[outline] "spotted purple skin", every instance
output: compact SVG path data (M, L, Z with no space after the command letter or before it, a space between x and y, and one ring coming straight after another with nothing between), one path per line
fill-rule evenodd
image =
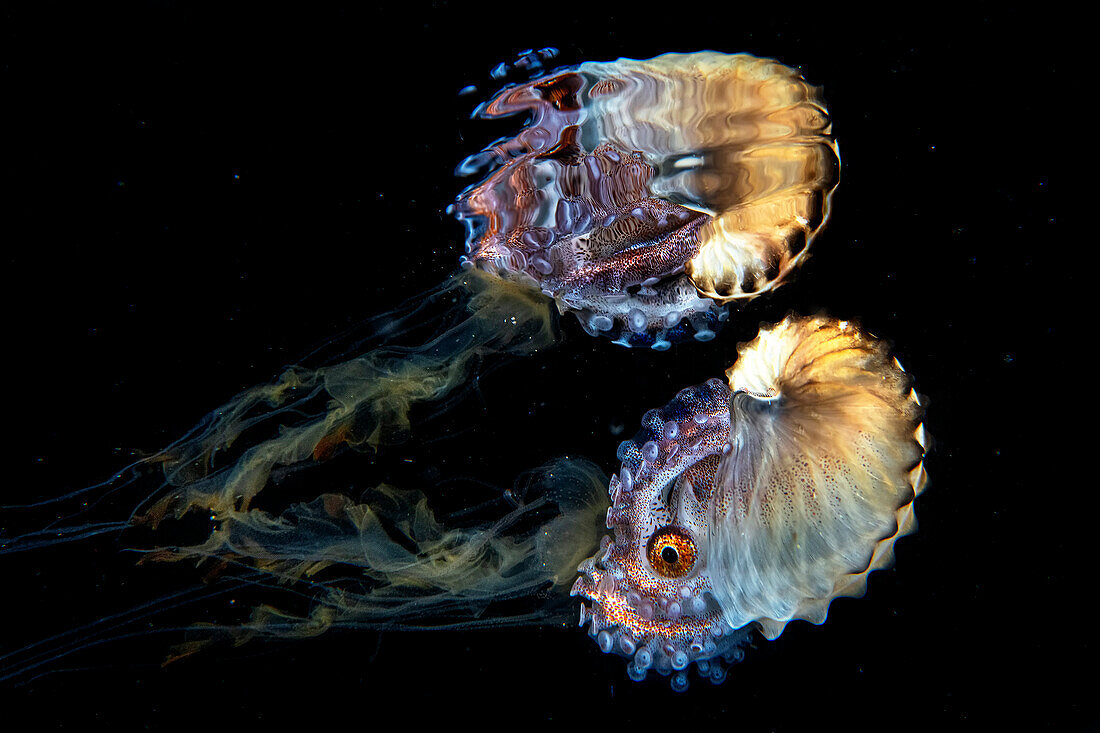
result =
M645 413L639 433L619 446L621 472L610 480L609 491L612 503L606 522L614 537L605 539L598 554L582 563L572 594L582 598L581 623L589 622L589 632L602 650L629 658L628 675L635 680L644 679L649 669L671 676L674 689L686 689L688 669L693 663L700 675L717 684L725 678L725 664L740 661L749 630L732 628L721 619L705 564L709 530L709 506L718 459L729 448L730 390L722 380L715 379L684 390L663 408ZM647 553L652 538L670 532L692 539L696 555L689 572L671 578L656 570Z

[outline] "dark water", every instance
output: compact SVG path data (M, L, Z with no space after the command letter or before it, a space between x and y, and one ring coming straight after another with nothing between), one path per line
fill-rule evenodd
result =
M839 723L862 729L910 721L955 726L1025 719L1053 727L1094 717L1063 665L1089 651L1083 637L1058 631L1067 539L1053 516L1065 511L1049 468L1058 420L1034 421L1043 362L1069 337L1057 308L1079 275L1049 258L1061 239L1048 107L1059 74L1042 18L1011 16L841 18L786 10L764 15L723 8L658 17L562 7L475 13L444 3L352 10L196 10L159 2L108 13L64 10L8 15L7 118L14 122L4 294L11 349L6 360L10 471L3 498L24 501L63 492L110 475L134 449L156 450L241 388L267 380L318 342L446 278L461 252L462 230L444 211L461 187L453 167L513 124L467 121L472 106L498 88L488 71L528 47L557 46L560 64L703 48L776 57L824 87L844 162L832 219L794 283L751 303L713 343L680 345L665 353L626 349L586 336L570 318L556 350L490 371L453 421L432 428L441 442L401 446L390 463L363 458L363 472L403 480L471 477L507 488L519 472L562 454L587 456L612 472L616 445L677 390L720 374L762 321L823 310L887 337L927 398L931 486L916 504L921 529L898 543L896 568L873 574L866 598L836 602L824 627L794 624L774 643L761 642L718 688L697 681L679 696L659 677L637 685L581 631L549 629L437 633L335 633L314 640L217 649L162 669L157 664L171 640L154 635L90 650L56 673L1 692L6 711L29 710L44 728L179 729L203 726L308 724L315 730L377 725L390 715L411 723L647 722L665 720L784 730ZM4 558L4 651L195 582L189 568L138 568L108 540Z

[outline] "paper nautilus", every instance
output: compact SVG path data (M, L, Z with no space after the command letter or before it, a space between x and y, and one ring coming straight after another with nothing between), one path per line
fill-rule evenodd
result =
M721 659L738 659L748 634L755 628L772 640L795 618L822 624L833 598L863 594L868 573L891 562L894 541L914 528L913 501L927 483L923 465L926 442L920 402L904 369L888 355L886 346L850 323L819 317L789 317L742 347L726 381L715 379L680 392L668 405L645 415L640 433L620 446L621 472L611 480L607 527L614 531L594 557L582 563L573 593L586 601L580 615L603 650L628 656L630 676L641 679L649 669L680 674L672 683L686 685L686 669L693 661L717 682L725 675Z

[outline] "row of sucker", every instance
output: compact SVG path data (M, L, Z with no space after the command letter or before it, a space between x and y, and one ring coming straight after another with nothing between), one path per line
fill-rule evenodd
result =
M640 548L658 527L680 524L702 536L706 520L704 507L711 491L719 455L728 450L730 390L722 380L713 379L702 385L682 390L666 407L645 414L639 434L619 446L620 472L608 483L611 502L606 522L614 537L604 537L599 554L581 564L572 595L585 597L591 605L581 607L580 624L589 626L589 632L603 652L628 657L628 676L639 681L651 671L670 676L673 689L687 689L689 667L693 662L700 676L716 684L724 681L728 664L740 661L749 635L746 629L734 629L724 622L710 593L710 581L703 571L678 584L661 583L639 567Z

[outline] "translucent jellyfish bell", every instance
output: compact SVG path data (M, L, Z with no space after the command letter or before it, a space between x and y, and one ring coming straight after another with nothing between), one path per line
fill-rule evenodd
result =
M477 112L484 118L526 114L531 118L523 130L465 161L459 172L492 171L458 198L457 213L469 225L468 264L530 281L555 301L561 312L573 312L588 333L607 335L623 345L644 345L659 349L690 335L708 341L726 314L721 304L754 298L779 286L808 255L808 246L829 215L829 198L839 179L839 157L821 94L794 69L754 56L706 53L668 54L646 61L590 62L502 90Z

